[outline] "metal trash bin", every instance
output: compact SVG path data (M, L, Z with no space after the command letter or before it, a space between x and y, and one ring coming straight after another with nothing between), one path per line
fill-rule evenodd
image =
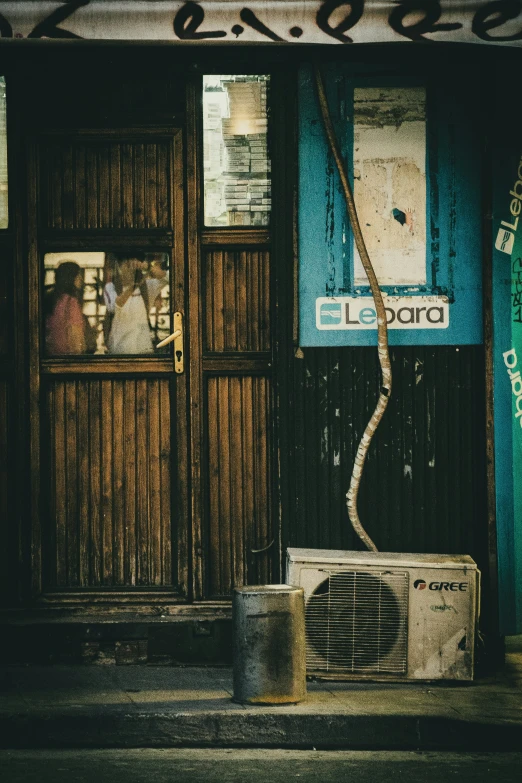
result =
M304 597L303 588L286 585L260 585L234 589L233 602L234 663L233 669L234 702L255 704L273 704L296 703L306 698L306 675Z

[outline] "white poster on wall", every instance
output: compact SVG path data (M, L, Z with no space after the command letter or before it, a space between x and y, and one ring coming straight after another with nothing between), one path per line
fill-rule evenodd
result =
M354 89L353 106L353 156L354 198L366 245L380 285L424 285L426 281L426 91L424 87L366 87ZM367 285L367 278L354 241L354 285Z

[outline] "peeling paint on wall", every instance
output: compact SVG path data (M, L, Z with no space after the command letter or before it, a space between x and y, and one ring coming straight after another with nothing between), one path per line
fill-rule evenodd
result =
M411 87L399 89L368 87L354 89L354 197L365 239L380 285L426 284L426 95L424 87ZM357 251L354 246L354 284L367 284L367 280Z

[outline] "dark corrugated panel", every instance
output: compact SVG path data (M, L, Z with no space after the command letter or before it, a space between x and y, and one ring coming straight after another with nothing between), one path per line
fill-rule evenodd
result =
M480 562L485 562L486 545L484 375L483 346L422 347L392 348L393 392L389 406L370 448L359 497L359 517L381 551L469 553ZM295 412L288 461L283 458L283 481L291 482L287 502L284 546L361 549L362 545L351 529L346 510L345 498L357 445L377 399L379 378L376 349L370 348L304 349L304 359L294 361Z

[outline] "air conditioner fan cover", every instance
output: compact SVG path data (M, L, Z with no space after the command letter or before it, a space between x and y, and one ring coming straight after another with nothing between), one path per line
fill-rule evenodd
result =
M316 587L306 602L307 669L319 671L373 672L404 674L407 669L407 621L408 599L408 572L369 573L363 570L344 571L325 573L325 578Z

